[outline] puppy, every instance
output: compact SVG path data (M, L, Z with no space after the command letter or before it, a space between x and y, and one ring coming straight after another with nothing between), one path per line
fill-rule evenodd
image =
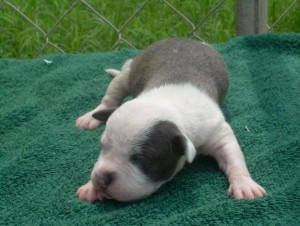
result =
M101 138L102 150L91 174L91 180L77 190L77 195L82 200L92 202L105 199L114 199L120 201L132 201L148 197L165 183L173 178L182 168L186 162L191 163L197 154L209 155L214 157L228 178L229 182L229 192L235 199L252 199L266 196L266 191L252 179L247 169L243 155L237 140L231 128L224 118L219 106L225 98L228 86L227 68L221 56L211 47L199 41L188 39L167 39L155 43L134 59L127 61L120 71L108 68L107 72L115 77L108 86L106 93L99 106L77 119L76 124L79 129L95 129L102 123L106 123L106 128ZM124 97L130 94L135 98L119 106Z

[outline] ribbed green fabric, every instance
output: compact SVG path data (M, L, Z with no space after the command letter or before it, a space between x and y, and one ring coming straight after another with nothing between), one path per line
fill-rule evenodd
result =
M269 34L257 36L238 38L227 43L214 45L224 57L230 72L230 90L223 106L226 117L234 129L245 155L249 169L254 179L267 189L268 196L262 199L237 201L227 195L228 182L214 160L199 156L192 164L188 164L174 179L163 186L157 193L142 201L131 203L120 203L113 201L108 201L92 204L80 201L75 195L77 188L86 182L99 153L99 138L104 128L102 127L95 131L81 131L73 126L76 118L97 105L111 79L103 70L107 68L119 68L126 59L135 56L139 51L125 50L104 53L69 55L49 55L33 60L22 60L0 59L0 225L226 225L300 225L300 193L300 115L300 34L287 34L281 35ZM45 63L44 59L52 61L49 65Z

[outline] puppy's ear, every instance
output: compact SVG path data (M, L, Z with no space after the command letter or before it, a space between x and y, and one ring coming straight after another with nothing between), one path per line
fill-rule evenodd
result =
M195 147L191 141L190 140L190 139L185 136L185 155L187 159L188 162L191 163L192 163L192 162L195 158L197 154L196 148Z
M107 121L110 116L116 109L117 108L112 108L108 109L105 109L97 111L98 112L93 113L92 117L100 121L105 122Z
M197 152L194 146L190 140L185 136L181 134L177 134L172 140L172 151L182 155L185 155L186 158L189 163L190 163L193 161L197 154Z

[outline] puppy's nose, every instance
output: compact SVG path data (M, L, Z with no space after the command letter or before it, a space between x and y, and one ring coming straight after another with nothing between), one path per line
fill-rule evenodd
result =
M105 172L103 173L102 173L98 175L96 173L96 182L99 187L103 189L107 189L107 188L114 180L116 176L116 173L112 172Z

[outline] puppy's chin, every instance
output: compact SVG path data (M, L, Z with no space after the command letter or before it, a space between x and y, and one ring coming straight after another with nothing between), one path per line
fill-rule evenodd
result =
M116 195L116 198L111 198L114 200L122 202L131 202L138 201L144 199L148 197L153 193L156 191L156 190L151 193L149 194L140 194L137 196L136 194L128 193L128 194Z
M112 199L118 201L125 202L129 202L136 201L147 198L149 196L159 189L160 186L154 185L156 184L145 183L142 185L138 183L131 183L129 187L128 184L120 184L116 182L115 185L113 185L103 192L103 197L106 199Z

